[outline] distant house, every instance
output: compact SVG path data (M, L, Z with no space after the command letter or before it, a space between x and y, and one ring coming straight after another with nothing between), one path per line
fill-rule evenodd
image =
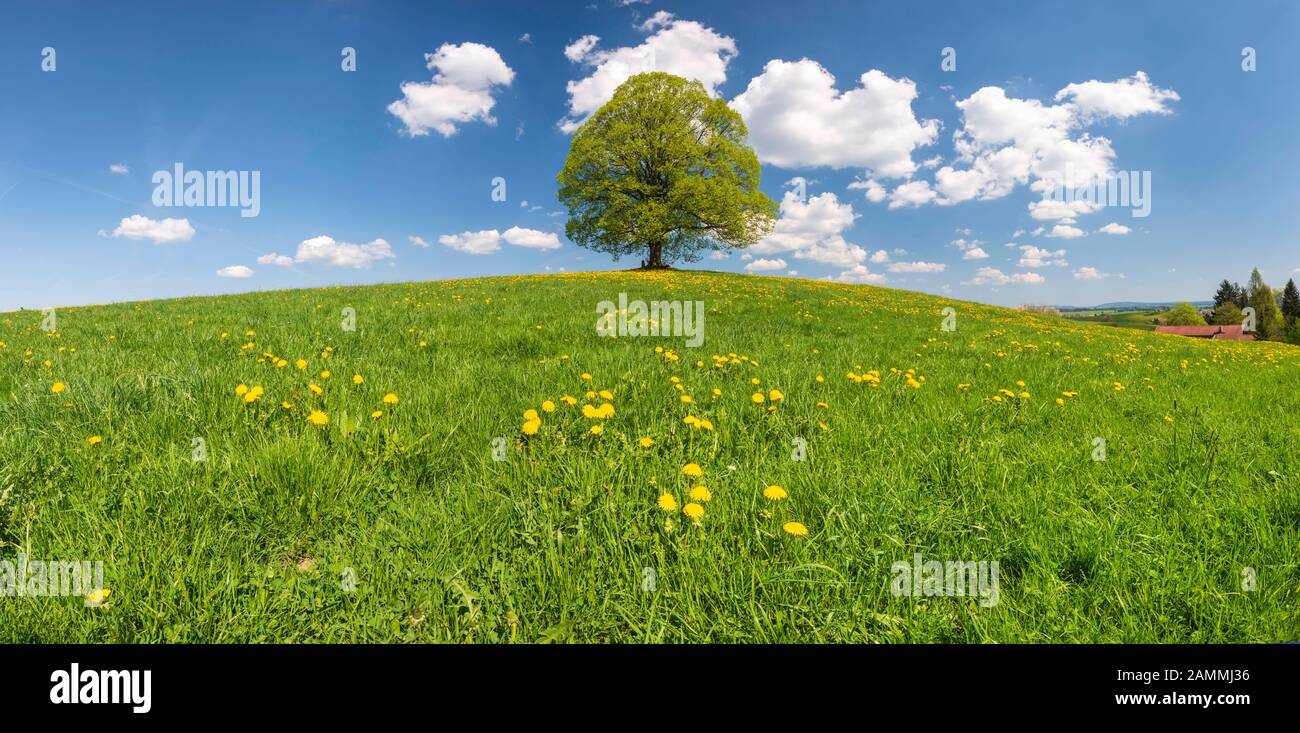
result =
M1169 333L1188 337L1224 340L1255 340L1255 333L1243 332L1243 325L1174 326L1158 325L1154 331L1161 333Z

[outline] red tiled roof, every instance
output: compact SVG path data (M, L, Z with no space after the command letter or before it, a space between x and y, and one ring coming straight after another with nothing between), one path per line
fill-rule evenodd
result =
M1155 328L1155 332L1169 333L1186 336L1197 337L1210 337L1221 332L1222 326L1170 326L1160 325Z
M1197 337L1224 340L1255 340L1255 334L1244 332L1242 325L1177 326L1160 325L1155 328L1155 332L1167 333L1189 337Z

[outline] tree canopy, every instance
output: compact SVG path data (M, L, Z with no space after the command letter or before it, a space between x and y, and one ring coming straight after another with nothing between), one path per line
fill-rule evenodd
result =
M1170 310L1166 319L1167 325L1177 326L1196 325L1206 325L1205 319L1200 314L1196 307L1188 303L1184 302L1176 305Z
M1258 268L1254 268L1247 285L1248 305L1255 309L1256 329L1261 339L1278 339L1283 335L1284 325L1281 312L1273 289L1264 282Z
M619 257L644 251L647 267L662 267L675 260L696 261L707 250L741 248L754 244L770 231L778 211L777 204L758 189L761 172L757 157L747 142L747 129L741 117L722 100L711 98L700 83L661 72L636 74L619 86L611 100L576 129L563 170L557 176L559 198L569 212L565 235L577 245Z

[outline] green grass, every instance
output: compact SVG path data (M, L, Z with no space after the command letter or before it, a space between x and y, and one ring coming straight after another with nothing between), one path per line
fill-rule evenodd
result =
M1300 349L1279 344L1198 340L1090 325L882 288L707 273L667 272L518 277L278 292L59 310L58 331L44 333L39 312L0 314L0 558L103 559L110 598L96 609L74 597L0 598L0 640L59 642L557 641L622 642L1217 642L1300 640ZM683 338L598 338L595 303L635 297L705 301L705 343L687 350ZM1000 562L1000 603L987 609L971 598L893 596L890 565L919 552L928 559ZM713 495L699 524L655 506L661 492L684 502L686 463L699 463ZM587 390L612 390L616 413L594 437L580 409ZM538 435L524 437L522 412L565 394L579 401L543 415ZM753 378L785 394L774 412L752 403ZM234 394L240 383L266 389L251 405ZM774 503L761 494L768 483L786 487L790 498ZM807 461L790 460L795 437L807 439ZM357 311L355 332L339 328L344 307ZM506 437L507 461L493 461L492 440ZM945 305L956 309L956 331L941 330ZM683 424L688 413L713 422L712 432ZM325 428L307 423L310 408L329 413ZM191 460L195 437L206 441L207 461ZM1106 440L1107 461L1091 459L1095 437ZM880 371L878 388L845 376ZM787 536L786 521L804 522L808 537ZM1247 566L1258 574L1254 592L1241 589ZM354 592L340 587L346 568L356 575ZM646 567L655 570L655 590L642 590ZM993 401L1001 388L1031 395ZM715 369L711 355L738 355Z
M1070 320L1090 323L1098 325L1152 331L1155 327L1152 321L1157 318L1164 319L1169 311L1145 310L1141 311L1133 310L1094 310L1064 312L1063 317Z

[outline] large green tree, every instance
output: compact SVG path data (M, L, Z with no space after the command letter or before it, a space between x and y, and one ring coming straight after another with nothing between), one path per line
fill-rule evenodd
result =
M1247 292L1248 305L1255 309L1256 327L1259 338L1266 339L1278 339L1282 337L1284 329L1283 319L1273 289L1264 282L1256 267L1252 272L1246 288Z
M567 237L578 245L618 257L644 252L646 267L663 267L675 260L696 261L707 250L748 247L770 231L778 211L777 204L759 190L760 168L757 157L747 142L747 129L741 117L722 100L711 98L699 82L659 72L636 74L619 86L611 100L576 129L563 170L558 174L558 197L568 210Z
M1206 325L1205 319L1200 314L1196 307L1188 303L1184 302L1176 305L1169 311L1165 320L1167 325L1175 326L1198 325Z

